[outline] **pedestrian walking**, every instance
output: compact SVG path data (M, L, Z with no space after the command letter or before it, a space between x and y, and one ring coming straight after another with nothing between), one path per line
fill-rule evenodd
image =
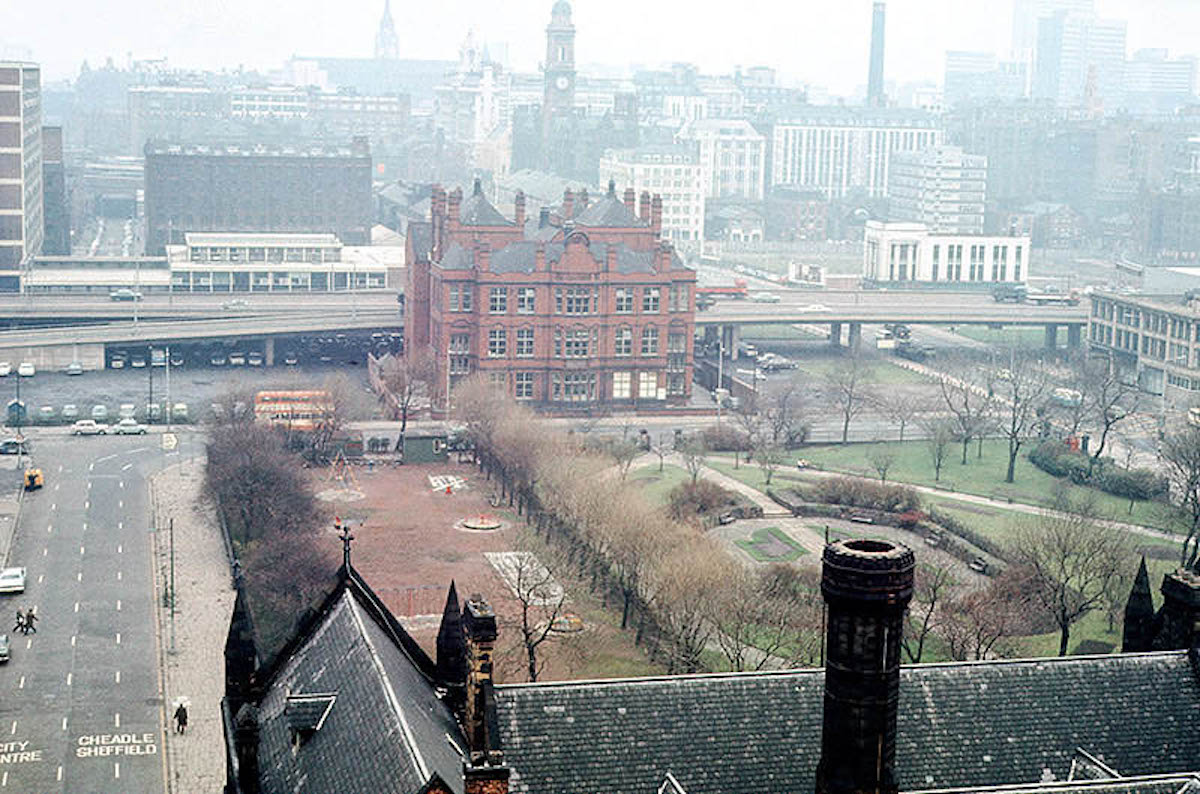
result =
M35 608L31 608L28 612L25 618L24 634L28 635L30 633L37 633L35 624L38 619L35 613Z
M174 713L174 717L176 724L176 732L180 734L185 734L188 721L188 712L185 704L181 701Z
M16 612L15 624L13 630L14 634L18 631L24 633L25 623L25 615L19 608Z

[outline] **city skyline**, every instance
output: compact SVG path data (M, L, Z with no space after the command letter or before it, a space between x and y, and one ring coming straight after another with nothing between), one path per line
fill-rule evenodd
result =
M383 0L360 0L349 8L296 0L293 14L281 17L271 4L256 0L236 5L224 2L161 11L143 0L116 0L101 7L69 0L52 8L33 5L6 9L12 33L0 34L0 58L29 60L42 64L48 82L74 77L85 60L95 69L111 57L115 63L164 58L177 68L272 70L280 67L291 55L370 56ZM763 64L777 69L783 81L825 86L835 95L852 95L866 86L872 8L869 0L840 6L835 13L811 3L788 6L785 12L763 0L740 4L736 15L717 9L699 16L676 0L636 6L628 0L615 0L602 6L575 3L579 62L586 71L589 65L653 67L672 62L693 62L712 74ZM1009 56L1012 8L1007 2L997 9L977 0L953 4L938 0L892 0L888 5L885 77L888 83L941 82L946 50L994 51L1002 60ZM531 72L539 66L548 2L528 0L500 7L462 0L451 0L431 10L393 4L401 58L455 59L461 42L472 28L478 40L506 44L512 69ZM1196 54L1194 41L1200 37L1200 15L1190 0L1096 0L1099 16L1128 20L1128 55L1147 47L1168 48L1173 56ZM640 24L627 24L634 13Z

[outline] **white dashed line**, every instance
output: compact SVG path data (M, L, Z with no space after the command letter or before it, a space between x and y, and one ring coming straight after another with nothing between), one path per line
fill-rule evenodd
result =
M90 472L94 470L94 463L90 464L89 465L88 470Z
M115 712L114 719L114 728L120 728L120 714Z
M85 500L85 510L90 509L90 500Z
M118 631L118 633L116 633L116 644L119 645L121 644L121 635Z
M53 529L52 525L48 525L47 530L48 533L52 533Z
M78 613L80 605L78 601L76 601L74 606L74 610L77 614Z
M118 544L117 552L118 554L123 553L123 546L122 544Z
M20 681L19 679L18 689L24 689L25 683L25 676L21 676Z
M85 548L82 544L80 547L80 552L81 556L84 555L85 551Z
M52 503L50 510L55 511L57 506L56 503Z
M123 500L119 500L119 508L123 508Z
M77 582L81 582L82 580L82 573L81 571L77 573Z
M123 521L119 521L118 524L118 530L123 529Z
M63 771L63 767L60 765L57 767L56 780L61 782L62 778Z
M60 465L58 467L58 471L60 474L63 470L63 467L64 466Z
M120 766L119 762L114 762L114 776L115 780L120 778Z
M17 726L17 722L15 719L12 723L10 733L11 735L15 735Z
M60 485L56 483L54 489L55 491L59 490Z
M0 786L7 787L8 773L6 770L0 777Z
M48 556L48 547L47 547L43 549L43 557Z
M121 673L119 670L115 672L115 683L119 684L121 680Z
M31 639L27 639L27 649L30 649L32 645L32 641Z
M40 585L42 583L44 578L44 574L39 574L37 581Z
M132 468L133 464L131 463L127 463L122 467L122 471L126 471Z
M124 484L122 479L120 482L119 480L119 488L123 489L124 488Z
M117 574L117 580L120 581L122 580L123 576L122 572L118 571Z
M116 602L116 609L117 611L121 611L121 600L118 599Z
M67 717L63 717L62 722L62 731L66 731L67 727L68 719Z
M86 531L88 529L88 525L86 521L82 523L82 530Z
M69 688L72 684L73 678L73 674L69 672L67 675L66 683Z
M72 635L71 640L71 646L74 647L76 646L77 636L78 635Z

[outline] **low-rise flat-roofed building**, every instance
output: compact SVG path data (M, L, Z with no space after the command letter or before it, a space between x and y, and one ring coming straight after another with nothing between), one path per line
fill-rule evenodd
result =
M868 221L865 227L863 280L880 284L900 286L990 287L1000 283L1023 283L1029 278L1029 254L1032 240L1027 236L1002 236L937 234L921 223Z
M1188 293L1153 295L1133 295L1099 292L1092 295L1087 337L1090 348L1095 352L1108 353L1128 382L1135 382L1143 390L1181 404L1190 403L1200 391L1200 303Z
M146 294L168 292L170 283L170 271L166 257L68 256L41 256L31 259L21 273L19 290L29 294L51 293L107 294L119 289L129 289Z

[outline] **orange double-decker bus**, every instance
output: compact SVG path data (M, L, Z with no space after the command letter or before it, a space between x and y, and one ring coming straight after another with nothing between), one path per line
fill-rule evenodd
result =
M332 401L328 392L321 390L297 390L295 391L261 391L256 394L254 408L256 421L300 432L311 432L316 430L327 421L332 413Z

